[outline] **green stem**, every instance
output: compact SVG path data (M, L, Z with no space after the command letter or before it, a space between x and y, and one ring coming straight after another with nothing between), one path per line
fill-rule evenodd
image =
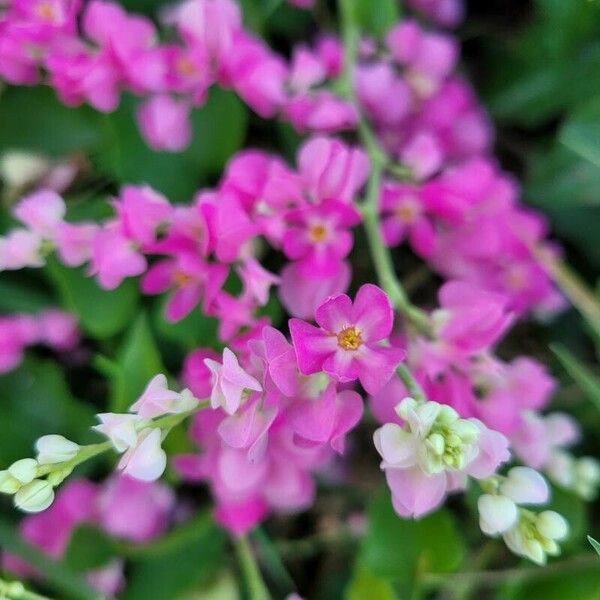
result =
M113 447L110 441L82 446L77 455L69 461L64 463L44 465L38 468L37 476L40 477L54 473L56 478L52 485L57 485L68 476L79 465L99 455L112 449ZM207 408L211 403L207 400L202 400L192 410L181 413L165 415L154 420L142 422L137 428L139 431L148 427L160 428L163 432L162 439L164 440L171 430L192 415L200 410Z
M394 307L401 311L409 321L421 331L428 332L430 328L428 315L411 304L405 291L397 278L390 253L383 243L379 224L378 207L379 190L384 169L391 165L387 153L383 150L365 119L360 114L353 87L353 74L356 62L359 33L354 17L352 0L339 0L339 11L341 16L344 47L344 69L341 79L340 88L344 96L353 103L359 115L358 130L359 136L367 152L371 165L365 198L362 207L363 221L371 254L380 285L388 295ZM396 165L391 169L396 171L404 169L401 165Z
M600 336L600 303L593 293L578 275L569 268L566 264L550 254L544 248L531 247L532 252L537 259L539 263L586 320L597 336Z
M469 582L476 583L479 587L492 588L507 581L526 581L551 579L561 575L569 574L598 566L598 556L587 554L560 561L552 562L547 567L518 568L494 571L479 571L439 574L429 573L423 576L423 581L426 585L434 587L442 587Z
M247 585L250 600L270 600L271 597L258 567L248 540L247 536L240 536L235 541L235 547L236 551L243 575Z
M1 579L0 580L0 598L5 598L8 600L51 600L45 596L26 590L23 584L19 581L7 582Z
M412 398L418 401L427 401L426 396L421 387L404 363L400 363L396 370L399 377L405 385Z

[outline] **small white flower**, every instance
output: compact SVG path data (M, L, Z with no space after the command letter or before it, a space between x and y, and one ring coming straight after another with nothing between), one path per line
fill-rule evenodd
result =
M34 480L20 488L16 493L14 497L14 503L16 507L25 512L41 512L50 506L54 499L54 491L51 485L45 480L34 479Z
M108 413L101 413L96 415L100 422L100 424L93 427L93 429L104 435L110 440L117 452L121 453L136 445L138 438L136 425L141 422L141 418L137 415Z
M40 437L37 441L35 445L37 453L37 460L39 464L57 464L70 461L77 455L80 449L79 445L60 435L55 434L51 434Z
M504 540L511 551L518 555L528 558L534 562L541 565L545 564L547 555L554 556L560 554L560 548L556 542L566 538L569 529L567 523L563 517L554 511L544 511L538 515L526 510L522 510L518 522L504 534Z

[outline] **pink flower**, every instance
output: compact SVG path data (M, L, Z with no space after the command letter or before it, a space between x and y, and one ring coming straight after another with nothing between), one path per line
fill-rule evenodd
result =
M260 41L246 33L238 33L235 37L235 52L229 52L223 56L221 78L224 84L230 85L251 108L264 118L272 117L283 103L286 97L284 84L287 76L287 69L285 64L279 56L275 54Z
M39 324L41 341L58 350L69 350L76 346L79 340L79 335L76 318L72 315L63 311L58 310L49 309L39 315Z
M391 64L380 62L379 63L357 66L355 77L355 85L359 101L370 116L377 124L398 126L411 110L413 102L413 94L408 84L396 74Z
M173 152L177 152L186 148L190 143L192 136L191 124L189 119L191 107L187 101L177 100L167 94L160 94L152 97L140 106L137 111L137 121L142 135L150 147L156 150L163 150Z
M406 184L393 184L389 183L383 186L380 198L380 208L382 215L381 227L384 240L388 246L394 246L400 244L407 236L413 249L420 255L424 257L430 256L433 252L435 247L435 230L432 221L428 218L426 206L420 196L419 190L414 186Z
M43 240L38 234L28 230L22 229L14 229L8 233L5 237L0 237L0 271L5 270L18 270L27 267L40 267L44 265L45 261L40 252Z
M236 195L229 190L223 190L219 193L209 195L203 194L197 200L197 205L204 215L208 223L211 238L215 243L214 251L219 261L226 262L233 262L238 258L247 242L259 232L256 224L244 209Z
M180 399L180 394L168 389L167 379L162 373L152 378L141 395L134 404L130 407L130 411L135 413L144 419L150 419L171 412L180 412L177 408L177 404Z
M471 283L456 281L451 281L444 284L439 292L439 297L442 308L432 316L438 337L459 352L470 353L485 349L500 339L514 320L507 308L507 298L503 295L485 291Z
M118 216L120 225L125 236L137 242L143 246L147 246L155 242L161 226L165 226L170 223L173 213L172 207L164 196L148 186L139 186L127 185L122 188L118 197L113 204Z
M242 23L241 12L237 3L232 0L187 0L178 6L170 16L169 20L174 22L183 38L191 45L200 45L206 52L210 60L219 62L231 49L234 39L234 35L241 30Z
M289 81L289 86L296 92L305 92L315 85L320 84L326 77L326 73L325 68L318 56L305 46L301 45L296 47L293 52L291 69Z
M219 354L211 348L202 348L194 351L187 355L183 364L182 379L185 386L189 388L194 395L199 398L204 398L209 397L212 389L211 376L211 372L204 362L204 359L209 358L216 361L220 358Z
M299 94L288 100L283 107L283 114L299 132L311 131L329 133L350 129L356 125L358 118L356 110L351 103L334 95L327 91L322 90L314 92Z
M398 364L404 356L404 350L381 346L376 342L387 339L391 332L393 323L393 310L388 297L379 287L367 283L359 289L354 304L346 294L332 297L316 308L315 318L319 328L298 319L291 319L289 323L292 339L296 352L300 371L306 375L323 371L331 375L342 382L349 382L358 379L368 393L375 393L389 380Z
M225 418L220 424L218 428L219 435L228 446L238 449L244 449L248 451L247 456L251 462L262 459L267 447L269 429L277 416L277 408L264 406L258 398L243 405L236 413Z
M238 409L242 403L245 390L261 392L263 388L259 382L245 371L239 364L237 358L233 352L226 347L223 352L222 364L207 357L204 362L213 374L213 386L211 394L211 406L214 408L222 407L228 414L234 414Z
M301 177L308 191L314 199L323 200L332 199L349 202L353 199L366 180L369 169L369 161L363 150L356 148L350 148L340 141L335 139L323 137L314 137L303 144L299 151L297 161Z
M141 286L144 293L149 294L161 293L169 289L174 290L165 307L165 316L170 321L177 321L185 317L195 308L199 301L203 299L205 310L214 301L226 278L228 270L225 265L208 263L190 252L178 253L173 259L166 259L153 264L144 277Z
M252 257L249 257L244 260L243 264L237 267L236 270L242 281L244 286L244 294L256 301L260 306L264 306L269 301L269 290L271 286L279 284L280 278L263 268L257 260Z
M333 449L340 454L343 454L345 446L345 434L359 422L363 412L363 403L359 394L350 390L345 390L338 393L335 384L331 383L316 399L308 398L295 400L287 414L287 418L295 436L295 442L299 445L311 445L330 444Z
M288 213L286 219L290 225L283 238L283 250L287 257L298 262L298 268L307 275L314 277L325 277L334 275L339 269L339 264L348 254L352 248L353 240L352 235L348 229L358 224L361 219L360 214L352 207L344 203L333 200L327 200L318 205L296 209Z
M298 263L292 262L286 265L281 273L281 282L279 290L279 297L286 310L295 317L306 319L311 319L319 305L330 296L345 292L348 288L351 278L351 270L348 262L344 261L338 264L337 271L327 276L315 277L311 274L307 274Z
M463 0L408 0L407 5L421 12L434 22L446 27L455 27L463 20L464 14L464 5Z
M40 190L22 198L13 210L14 216L18 219L31 231L36 233L46 239L53 240L55 236L56 228L63 220L66 210L65 204L63 200L56 192L48 190Z
M62 263L70 267L77 267L88 261L92 255L92 242L99 230L99 226L94 223L79 223L73 224L64 222L59 224L55 232L54 242L56 245L56 250Z
M167 459L165 451L161 448L161 430L157 428L147 428L139 433L136 445L126 450L119 462L118 467L124 474L143 481L154 481L160 477L166 467Z
M92 256L88 274L97 276L101 287L108 289L116 289L125 278L140 275L147 269L146 258L136 250L134 243L123 235L116 228L105 228L97 233L92 242Z
M414 178L421 181L430 177L436 173L442 166L444 157L442 149L435 135L422 131L409 140L400 153L400 159L401 163L409 167Z
M169 487L156 483L145 482L122 475L117 475L110 478L103 487L98 496L99 519L104 530L111 535L140 543L146 542L160 535L167 527L169 515L175 504L175 496Z

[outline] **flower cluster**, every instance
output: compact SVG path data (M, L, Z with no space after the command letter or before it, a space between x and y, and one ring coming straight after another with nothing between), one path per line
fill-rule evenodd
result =
M82 447L55 434L37 440L38 457L19 460L0 473L0 489L25 511L41 511L53 504L54 490L79 463L111 447L122 456L117 467L125 475L149 483L162 476L168 461L161 442L171 429L193 415L190 435L199 452L174 456L173 467L185 481L207 482L215 499L217 521L238 536L275 511L296 511L312 505L316 480L346 449L346 435L362 420L363 399L355 387L360 384L381 427L373 437L398 515L418 518L439 506L447 495L476 480L484 491L478 502L482 531L488 535L501 535L510 549L539 563L559 551L557 542L567 534L567 523L553 511L534 512L522 506L547 502L548 486L537 470L585 498L593 498L600 483L600 469L594 458L576 458L567 450L579 438L577 424L561 413L542 415L556 386L552 376L534 359L524 355L505 362L494 353L497 345L519 318L558 311L564 302L536 256L559 256L548 240L545 220L519 203L517 184L491 158L492 127L468 83L455 73L459 46L450 34L428 31L410 19L393 26L382 43L361 39L353 65L345 65L341 43L331 35L294 48L289 64L242 27L239 6L232 0L186 0L166 11L162 18L176 33L168 44L159 44L153 23L104 0L90 0L80 16L80 3L63 0L14 0L0 20L0 72L10 83L35 84L43 71L65 104L87 102L103 112L115 109L123 90L145 97L137 115L143 133L152 147L175 151L187 145L191 135L188 118L192 106L202 105L213 82L234 90L265 119L279 114L301 131L319 131L299 146L295 168L263 150L245 149L231 158L215 188L200 190L189 205L176 205L148 186L125 185L112 202L115 214L101 222L71 222L66 200L46 188L22 198L12 210L20 224L0 239L0 270L42 267L52 251L66 267L85 267L103 289L115 289L128 277L139 277L143 294L166 295L165 320L179 321L198 308L218 321L219 348L197 348L187 356L182 373L185 390L173 392L163 374L155 376L127 414L100 413L95 428L109 442ZM44 339L58 349L74 342L70 318L52 312L41 316L42 327L20 316L6 318L8 334L0 347L0 368L17 364L24 346ZM439 307L427 311L411 306L395 276L391 249L406 240L426 265L446 279L438 292ZM381 287L366 282L349 298L354 228L363 223ZM462 18L459 0L411 1L410 5L449 26ZM59 557L75 524L90 521L110 529L92 501L48 543ZM289 333L263 313L274 287L289 316ZM358 127L364 147L350 145L327 134ZM526 466L499 473L512 454ZM278 254L284 263L274 274L266 257ZM51 511L64 511L60 495Z
M499 466L509 459L508 440L501 434L489 429L479 420L460 418L457 412L449 406L430 401L418 401L412 398L406 398L395 408L404 425L388 422L374 433L375 445L383 460L381 467L385 470L387 482L391 489L394 508L403 517L419 517L443 503L446 493L466 488L468 477L485 480L495 474Z
M392 309L385 292L367 283L358 290L354 302L344 294L333 296L318 307L316 317L319 328L298 319L290 320L291 344L281 332L267 325L247 342L247 350L237 356L227 347L220 363L204 351L190 356L184 374L187 383L197 395L210 390L213 412L201 412L196 417L190 434L202 451L200 455L183 455L176 457L174 465L186 480L209 482L217 501L217 520L236 533L244 533L272 510L298 510L311 504L314 494L313 472L320 471L345 449L345 436L361 419L363 408L361 396L345 385L358 380L367 390L376 391L392 376L404 353L401 349L386 347L393 323ZM200 368L199 361L204 361L205 369Z
M480 525L483 532L491 536L502 535L506 544L514 553L526 557L539 564L545 564L547 555L559 555L559 547L557 542L565 538L568 532L568 526L563 517L554 511L547 510L537 513L521 507L524 505L537 505L546 503L550 494L547 485L541 474L528 467L512 467L506 477L494 477L484 483L483 487L486 492L478 498L478 506L480 517Z

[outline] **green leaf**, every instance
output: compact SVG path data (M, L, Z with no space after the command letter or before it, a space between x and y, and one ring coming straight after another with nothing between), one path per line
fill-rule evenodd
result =
M129 324L136 311L139 294L136 280L126 279L117 289L109 291L101 289L93 278L86 276L84 268L76 269L65 267L52 258L48 263L47 272L56 286L66 308L76 314L84 331L91 336L102 339L110 337L118 333Z
M600 380L572 354L562 345L556 344L551 346L552 350L557 357L564 368L574 380L589 400L600 410Z
M399 517L394 511L390 501L389 492L385 490L374 498L368 509L369 527L359 554L359 560L374 576L386 578L403 583L411 583L417 571L439 573L454 571L461 563L465 555L465 545L451 514L445 510L441 510L420 520L409 520Z
M32 281L22 273L12 273L4 272L0 281L0 311L5 312L37 312L47 307L52 304L52 298L47 292L34 285Z
M0 377L0 445L0 469L18 459L32 455L34 441L42 435L52 433L61 434L78 442L83 442L90 437L89 427L93 420L93 410L74 399L68 388L62 372L54 362L36 360L28 357L18 369Z
M376 8L374 6L372 0L353 0L353 8L355 12L355 19L361 29L379 39L383 38L389 29L398 22L400 16L397 0L378 0Z
M553 217L553 211L573 207L600 207L600 199L597 193L597 189L600 184L600 168L587 160L584 160L573 151L560 144L557 144L551 148L531 152L528 157L528 174L524 192L526 201L549 211ZM560 222L556 219L558 227Z
M1 92L0 107L0 151L11 149L22 149L45 153L53 157L95 148L101 142L101 115L89 107L74 108L65 106L58 101L54 93L49 87L37 86L33 87L7 87Z
M105 116L105 141L103 151L98 157L99 167L121 183L138 184L148 184L168 196L171 201L180 202L190 200L201 184L205 184L211 176L219 175L230 156L241 147L245 137L247 122L247 111L239 99L232 93L213 88L205 105L192 111L193 140L185 151L176 153L153 151L141 137L136 122L135 113L139 100L131 96L124 96L117 112Z
M599 556L600 556L600 542L588 535L587 538L589 542Z
M165 370L146 315L142 313L131 326L114 362L114 370L112 382L111 412L125 412L141 393L151 378Z
M345 597L346 600L364 600L368 598L370 600L396 600L397 597L389 581L376 576L362 565L358 565L352 578L346 590Z
M72 570L78 572L99 568L107 564L115 553L115 544L109 536L99 529L93 526L84 524L77 527L71 537L63 558L63 562Z
M132 548L130 553L131 563L127 588L121 600L146 600L150 598L159 598L163 600L172 600L207 581L222 563L225 546L225 534L214 523L210 515L205 513L184 523L166 536L150 545Z
M165 297L160 301L156 303L153 315L153 323L158 333L167 340L175 343L188 351L198 347L207 347L216 348L220 347L217 334L218 322L216 318L204 315L199 307L194 309L187 317L175 323L167 321L164 316L164 307L169 298Z
M600 96L596 97L575 110L564 124L560 133L560 141L566 146L584 158L600 167Z
M561 548L563 552L568 552L574 548L580 547L583 536L588 527L587 510L586 503L572 492L553 486L552 485L551 500L547 508L555 511L562 515L567 521L569 525L569 532L566 539L561 541Z

